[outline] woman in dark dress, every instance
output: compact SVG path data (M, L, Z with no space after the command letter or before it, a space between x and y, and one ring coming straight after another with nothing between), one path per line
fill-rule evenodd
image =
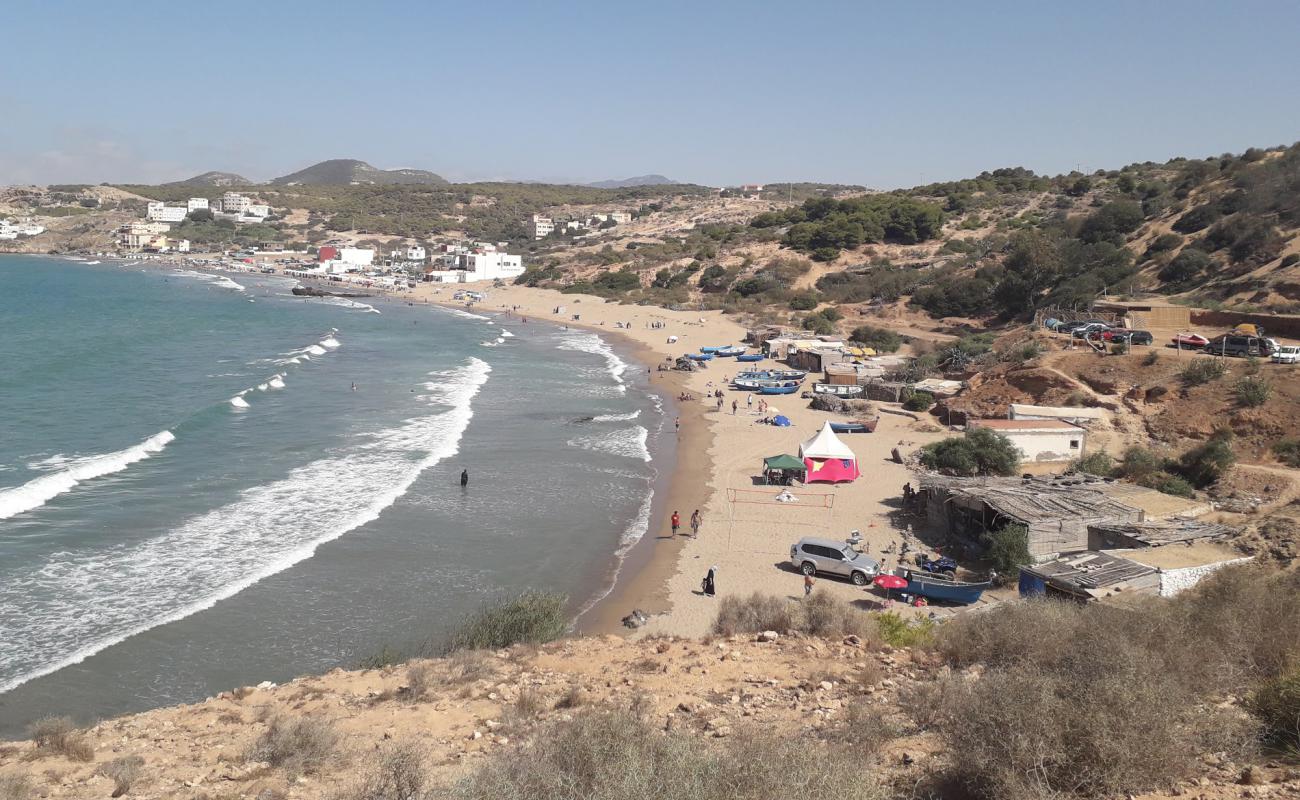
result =
M717 566L711 566L702 582L703 593L707 596L713 597L716 593L716 578Z

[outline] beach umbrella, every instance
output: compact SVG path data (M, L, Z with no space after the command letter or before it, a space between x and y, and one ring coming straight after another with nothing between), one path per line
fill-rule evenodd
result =
M773 424L780 427L790 426L791 422L785 415L778 415L773 418Z
M909 582L906 579L900 576L889 574L883 574L875 577L873 583L878 586L888 590L905 588Z

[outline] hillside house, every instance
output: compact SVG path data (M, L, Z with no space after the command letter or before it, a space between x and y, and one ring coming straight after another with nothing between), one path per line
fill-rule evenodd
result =
M1022 464L1048 464L1062 466L1084 455L1087 430L1060 419L1021 420L987 419L970 421L967 427L991 430L1007 438L1020 451Z

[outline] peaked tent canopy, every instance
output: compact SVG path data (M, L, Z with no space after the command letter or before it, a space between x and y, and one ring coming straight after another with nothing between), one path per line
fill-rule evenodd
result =
M831 428L830 422L826 422L821 431L800 445L799 452L807 471L806 481L810 482L819 481L836 482L854 480L860 476L855 453L839 439Z

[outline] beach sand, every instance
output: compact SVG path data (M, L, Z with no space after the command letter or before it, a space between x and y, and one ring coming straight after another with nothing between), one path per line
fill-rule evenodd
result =
M635 608L653 615L650 623L638 632L694 636L707 634L721 597L760 592L797 599L802 596L802 576L788 565L789 546L805 535L843 539L854 529L861 531L864 549L892 569L897 557L880 553L891 544L901 544L901 533L890 513L896 510L903 484L914 478L907 468L890 460L893 447L906 453L947 435L931 423L883 413L876 433L841 436L858 457L862 478L844 485L812 484L791 489L799 502L783 504L771 500L780 489L754 485L764 457L785 453L797 454L799 445L835 415L808 409L808 401L795 395L764 398L793 421L793 427L779 428L757 423L759 394L748 405L746 393L727 389L725 380L747 365L719 358L697 373L652 371L652 381L673 398L684 390L701 399L676 404L680 420L676 463L665 497L657 499L646 538L629 553L623 571L609 595L578 621L583 633L623 632L620 619ZM474 308L589 329L621 339L651 368L703 346L744 342L744 327L720 312L682 311L607 303L601 298L512 285L505 288L483 288L488 298ZM817 588L869 608L876 607L879 594L836 578L818 578ZM450 298L462 286L421 285L401 297L460 306ZM698 507L704 518L698 538L672 537L667 517L675 510L681 514L683 533L689 533L689 516ZM700 579L712 565L718 566L718 598L700 594ZM704 394L723 388L725 406L720 413Z

